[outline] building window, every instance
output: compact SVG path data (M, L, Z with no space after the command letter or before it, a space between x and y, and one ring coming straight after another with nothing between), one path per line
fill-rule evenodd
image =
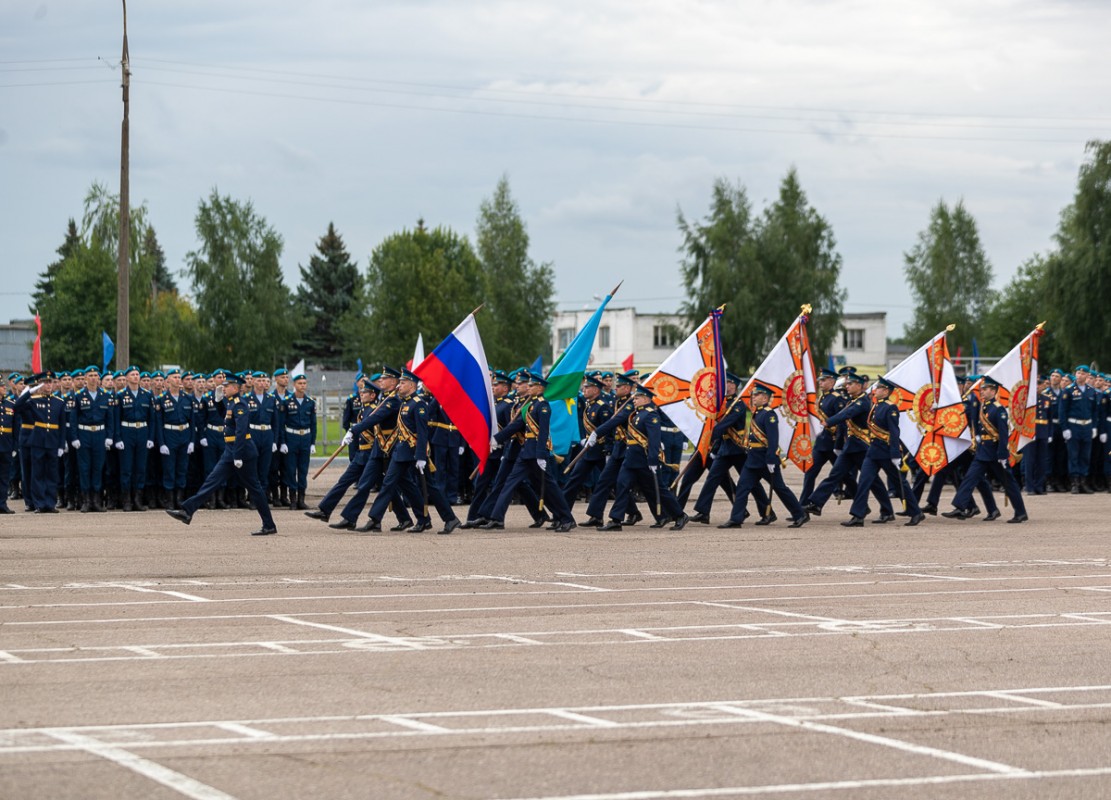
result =
M864 329L843 329L843 349L846 351L862 351L864 348Z
M598 341L597 346L601 349L610 348L610 327L608 326L601 326L598 330Z
M574 339L576 331L575 328L558 328L558 349L562 351L566 350Z
M655 325L653 329L653 346L657 349L666 349L673 348L675 343L675 338L674 329L668 325Z

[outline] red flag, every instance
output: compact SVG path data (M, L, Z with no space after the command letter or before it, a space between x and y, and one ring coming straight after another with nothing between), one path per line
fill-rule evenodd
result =
M38 373L42 371L41 343L42 333L41 319L36 313L35 320L37 331L37 335L33 345L31 363L32 372Z
M633 354L630 354L626 359L622 361L622 367L623 371L627 372L633 369L634 360L633 359Z

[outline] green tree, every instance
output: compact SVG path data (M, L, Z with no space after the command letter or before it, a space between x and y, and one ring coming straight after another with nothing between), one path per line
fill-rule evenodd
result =
M270 370L283 363L292 352L292 343L298 328L290 291L284 284L279 261L283 246L282 238L249 203L222 196L214 188L208 198L200 202L194 227L200 242L198 249L187 254L186 274L190 277L196 304L200 338L193 366L204 369L223 367Z
M1072 362L1089 360L1111 352L1111 319L1105 310L1111 293L1111 141L1092 141L1086 145L1086 159L1079 171L1077 189L1072 203L1063 210L1056 235L1058 250L1047 264L1047 294L1055 313L1048 316L1047 330L1055 333L1061 349L1060 356Z
M55 370L72 370L92 364L100 367L102 355L102 331L115 332L117 267L114 255L104 248L91 246L82 240L71 246L52 278L50 292L36 292L34 299L43 326L43 366Z
M1037 323L1049 320L1052 316L1052 305L1048 295L1048 271L1052 257L1035 255L1020 266L1012 280L995 296L994 301L980 323L978 333L979 350L982 354L1000 356L1006 353L1027 335ZM1061 356L1059 339L1053 330L1049 328L1039 342L1039 361L1044 364L1054 363Z
M419 220L416 229L393 234L382 242L372 253L365 282L357 300L343 317L340 327L351 360L359 354L369 369L374 364L402 365L411 358L418 334L422 334L425 342L432 345L451 332L461 320L483 302L481 264L468 240L447 228L441 227L429 230Z
M948 340L950 349L955 352L958 346L970 352L972 338L995 298L991 288L993 271L981 244L976 222L960 201L951 210L942 200L932 209L928 228L919 234L917 243L904 257L906 279L915 303L914 319L905 327L904 339L915 348L953 322L957 327Z
M65 239L56 251L60 258L48 266L35 285L35 306L30 310L34 313L42 299L56 292L55 279L69 257L77 253L81 244L81 238L78 232L74 218L69 218Z
M152 274L150 285L152 295L156 295L161 292L168 292L177 293L178 288L167 266L165 256L153 227L147 227L141 245L143 258L149 262Z
M339 321L355 300L360 290L361 282L358 267L346 250L342 239L330 221L326 232L317 243L317 254L311 255L308 268L299 265L301 284L297 287L296 302L299 313L305 321L301 337L295 344L296 351L307 359L331 367L342 366L344 349L338 331Z
M539 355L550 355L551 339L547 323L554 314L554 273L550 263L536 264L529 255L529 236L518 205L511 195L507 177L503 176L498 182L492 197L482 201L476 228L476 250L482 266L482 287L486 305L479 322L486 354L491 364L507 366L522 363L530 363Z
M680 310L691 327L702 322L711 309L727 302L726 312L721 319L722 341L728 362L735 371L749 372L754 369L807 303L813 307L809 329L814 349L819 352L828 347L839 327L845 293L838 286L841 262L830 226L808 203L794 168L782 180L778 199L755 221L744 186L719 179L714 182L710 210L704 222L693 222L678 212L678 225L683 236L681 272L687 297Z

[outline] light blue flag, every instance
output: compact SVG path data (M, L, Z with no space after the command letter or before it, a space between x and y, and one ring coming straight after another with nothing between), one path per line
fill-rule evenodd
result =
M103 359L103 367L102 371L107 371L108 365L111 361L115 352L115 346L107 332L102 331Z

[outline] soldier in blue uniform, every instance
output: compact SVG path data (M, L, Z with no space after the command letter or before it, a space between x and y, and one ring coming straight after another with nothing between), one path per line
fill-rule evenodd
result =
M373 429L362 431L358 437L354 437L348 446L352 456L343 474L325 495L316 509L306 511L305 516L327 522L332 512L349 488L358 482L369 460L371 452L376 445ZM358 382L359 389L358 408L360 418L367 416L373 412L381 388L371 380L362 377ZM358 512L354 515L356 520L364 503L360 503ZM360 419L354 419L351 424L357 423ZM352 519L351 528L355 524Z
M282 443L279 448L285 459L284 476L289 493L289 504L291 508L306 510L305 497L310 456L316 453L317 421L315 400L306 394L308 380L304 374L292 376L294 391L282 400Z
M203 476L206 480L218 462L225 448L223 432L226 415L226 403L222 387L235 376L227 369L216 369L211 375L211 388L206 391L204 396L202 417L198 420L198 443L201 447ZM209 496L206 502L208 508L230 508L235 502L228 495L229 484L225 483Z
M984 376L981 385L981 401L978 412L973 420L976 446L975 456L953 500L954 509L941 515L953 519L967 519L971 517L972 492L986 476L994 477L1003 487L1007 497L1015 509L1015 514L1008 523L1021 523L1028 519L1023 499L1016 480L1007 465L1009 458L1007 447L1009 432L1008 413L1003 406L995 402L999 385L992 377Z
M834 463L839 453L844 447L844 426L836 425L832 428L825 428L813 442L813 464L804 474L802 490L799 499L805 507L816 484L818 476L823 466ZM839 374L827 368L822 368L818 382L819 395L816 410L819 421L823 423L843 409L848 401L847 396L841 392L833 391Z
M604 385L599 378L585 375L579 408L583 436L588 437L592 434L612 416L613 406L603 398ZM568 476L563 488L564 495L572 509L581 488L592 482L605 466L606 454L603 446L590 446L577 462ZM599 527L602 523L602 519L592 517L581 524L588 527Z
M364 377L363 372L358 372L355 379L355 388L345 401L341 419L341 426L345 433L349 430L352 425L359 420L361 408L361 392L359 388ZM350 461L354 461L359 451L358 447L350 447L348 453ZM369 382L374 383L381 375L369 377Z
M226 482L228 474L234 471L238 473L260 516L261 528L250 535L269 535L277 532L266 498L265 492L258 480L257 453L249 423L249 410L240 397L241 387L249 380L244 377L237 377L225 384L217 395L226 405L224 434L225 448L214 468L196 494L182 502L180 509L166 509L168 514L187 525L191 523L192 517L205 502L208 496L217 491Z
M462 435L435 398L425 400L428 414L429 440L432 459L437 468L430 478L451 504L458 504L459 500L458 492L460 457L464 449Z
M14 398L9 387L5 387L0 395L0 514L10 514L14 513L8 505L9 489L12 477L13 468L16 463L15 452L17 448L17 428Z
M694 506L695 516L691 517L691 521L706 524L710 524L710 513L717 489L725 486L731 470L736 469L739 475L743 471L748 452L745 431L748 414L748 408L737 391L742 382L740 378L731 372L726 372L724 413L715 425L712 433L711 450L711 461L705 481ZM751 489L761 518L757 525L767 525L777 520L768 496L761 483L756 482ZM735 501L735 487L729 502Z
M120 455L120 482L122 497L122 507L124 511L138 510L143 511L147 510L143 495L146 483L148 453L154 446L154 432L155 420L153 395L140 386L140 372L136 366L129 366L124 373L125 385L117 395L119 414L119 441L124 445Z
M595 482L590 502L587 507L588 520L601 520L609 501L611 491L615 490L626 449L626 434L625 427L632 412L635 407L632 402L632 392L637 384L632 374L623 373L615 377L613 399L614 411L606 425L609 429L606 434L599 434L599 438L604 435L610 439L610 445L605 466ZM621 511L627 515L621 524L635 524L643 517L630 497Z
M64 453L67 431L66 405L64 400L54 394L54 375L48 371L32 374L20 395L14 402L15 411L28 410L22 422L30 428L28 447L30 456L30 478L25 487L25 497L29 497L29 508L36 513L57 513L58 460Z
M270 377L266 372L256 371L250 374L253 391L247 392L243 399L249 409L251 430L258 453L257 465L259 482L266 491L269 484L270 468L274 453L278 451L277 435L279 427L279 406L276 394L269 391Z
M868 423L871 401L864 391L865 378L855 373L849 373L844 376L844 383L848 396L848 401L842 410L827 418L823 424L827 430L843 424L845 428L844 450L838 456L830 473L813 491L804 507L809 515L820 516L825 503L843 485L852 487L854 496L858 494L859 486L856 482L856 477L862 466L871 441ZM888 491L878 484L873 483L869 489L880 505L881 517L891 518L894 514Z
M868 511L867 500L869 492L875 493L877 486L882 492L884 485L879 476L882 472L891 481L895 482L897 495L903 498L906 510L910 518L904 526L917 526L925 517L899 466L903 456L900 444L899 415L898 406L887 401L896 386L882 377L877 380L874 390L874 401L869 411L868 422L870 441L860 472L849 520L841 523L844 527L861 527ZM873 523L885 523L895 519L893 515L883 515Z
M31 404L16 405L18 456L22 486L22 497L26 511L30 512L35 510L30 489L32 474L32 459L31 442L34 430L33 408ZM28 385L17 372L8 377L13 383L13 404Z
M195 449L195 422L193 410L193 397L182 391L180 369L173 368L167 371L165 378L165 390L155 397L154 405L156 416L155 441L161 455L162 473L162 493L161 502L163 507L180 509L187 479L188 459Z
M477 527L487 521L481 517L480 510L489 497L500 469L505 448L500 445L491 448L485 468L475 479L470 503L466 519L460 527L466 529ZM512 381L504 371L494 370L491 377L492 392L494 399L497 425L499 430L510 423L515 405L509 395Z
M80 510L85 512L105 510L101 500L106 453L113 446L116 426L116 403L114 398L101 388L99 370L94 366L89 366L84 371L86 385L75 393L73 407L69 422L70 447L77 452L77 461L82 503Z
M662 528L672 522L671 530L682 530L689 520L669 486L664 484L659 472L661 457L661 423L658 409L653 402L654 393L644 385L636 384L632 391L631 411L622 423L623 412L614 416L595 430L587 440L588 446L592 446L602 437L615 435L623 429L625 448L616 484L615 500L610 510L609 521L600 527L599 531L621 531L623 526L623 514L634 488L638 488L645 497L655 518L654 528Z
M792 519L791 528L798 528L807 523L810 518L794 494L785 484L781 470L778 419L776 412L768 407L771 393L767 386L757 383L750 392L753 407L752 416L747 428L747 444L748 454L737 486L735 498L729 520L717 526L724 529L741 527L744 521L748 498L758 481L766 480L772 490L784 505Z
M1103 465L1103 473L1106 491L1111 492L1111 450L1108 446L1108 442L1111 441L1111 376L1102 375L1101 401L1100 412L1101 421L1099 441L1100 445L1097 454Z
M1083 364L1075 367L1075 384L1063 392L1061 399L1061 409L1062 435L1067 443L1069 480L1071 493L1076 494L1082 493L1089 494L1093 492L1088 479L1090 469L1092 441L1098 437L1097 416L1100 410L1100 398L1095 389L1089 385L1090 368Z
M555 476L545 475L555 462L552 457L550 439L550 405L542 395L547 382L542 376L528 374L529 396L526 410L495 435L495 440L503 445L518 432L524 434L524 441L516 460L485 523L481 527L485 529L503 529L505 516L514 493L519 485L526 482L530 483L554 517L552 529L563 533L577 526Z
M1049 388L1048 375L1039 375L1037 382L1037 394L1035 404L1035 436L1023 449L1022 463L1024 472L1025 490L1028 495L1046 495L1046 483L1050 459L1049 439L1051 435L1051 417L1053 400Z

